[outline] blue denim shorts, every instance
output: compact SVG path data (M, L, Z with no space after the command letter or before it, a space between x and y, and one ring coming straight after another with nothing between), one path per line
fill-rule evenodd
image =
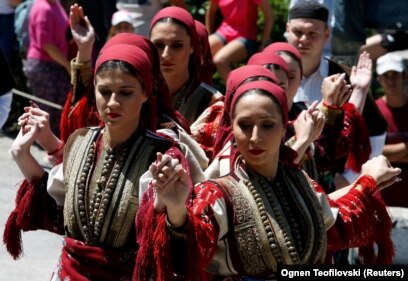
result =
M236 40L240 41L243 44L247 51L249 56L256 52L257 49L259 44L258 43L257 41L253 40L243 37L238 37ZM218 32L213 33L222 41L225 46L228 43L226 39L223 35Z

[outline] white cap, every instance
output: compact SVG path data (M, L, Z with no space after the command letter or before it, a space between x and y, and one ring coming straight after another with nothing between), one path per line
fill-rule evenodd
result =
M112 15L112 20L111 22L112 26L118 25L119 23L123 22L127 22L131 24L132 24L132 19L129 12L128 12L124 10L120 10L116 12Z
M388 54L384 55L377 59L376 66L376 71L378 75L381 75L389 71L403 72L405 70L405 66L402 57L396 54L390 53L386 53Z

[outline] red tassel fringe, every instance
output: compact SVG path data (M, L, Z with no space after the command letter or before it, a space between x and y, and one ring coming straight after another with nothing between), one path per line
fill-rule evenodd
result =
M375 250L373 245L369 247L363 247L359 253L360 260L364 264L374 264L383 265L392 264L395 253L395 248L391 237L392 229L392 221L387 211L386 206L382 199L374 196L372 196L372 204L370 209L374 212L372 214L377 218L375 223L374 230L375 241L377 245L377 253L375 256Z
M170 241L170 237L168 231L167 233L165 218L165 214L160 214L157 218L157 223L156 230L153 237L154 243L154 259L156 262L157 274L156 279L158 281L166 281L166 280L170 281L174 279L173 271L171 267L171 258Z
M21 214L20 209L20 205L27 193L32 187L25 179L21 184L17 192L15 202L16 202L16 206L12 213L10 214L6 223L5 228L3 235L3 242L5 245L7 250L10 254L15 260L20 258L23 250L22 244L21 231L21 221L19 218L19 214Z
M368 128L365 121L359 113L351 103L346 103L343 107L345 114L345 118L347 123L351 124L355 124L350 126L356 128L355 132L355 136L351 142L351 148L345 166L346 168L351 169L355 172L361 172L361 167L369 158L371 151L371 147L369 137L369 133Z
M3 235L3 242L6 246L7 251L11 254L14 259L18 259L21 256L23 247L22 246L21 231L27 231L41 229L49 230L50 231L61 234L63 233L62 210L57 208L54 200L46 193L45 184L49 175L45 172L42 177L33 179L32 184L25 180L22 182L16 195L16 207L10 215L6 223ZM61 212L61 221L56 221L55 216Z
M83 128L89 126L98 126L100 122L97 111L94 104L93 96L94 92L90 92L89 86L85 91L84 95L80 99L76 104L72 105L71 102L72 96L72 92L69 92L65 103L63 111L61 115L60 128L60 139L65 142L68 138L76 129Z
M152 189L149 185L149 189L145 193L142 199L136 219L137 239L139 247L138 252L136 258L136 265L132 280L135 281L146 281L150 280L151 275L153 272L154 261L152 249L153 249L153 237L156 226L154 225L155 219L155 212L153 204L153 194Z
M363 192L359 191L353 187L347 194L335 201L331 201L331 205L339 207L340 214L342 218L342 224L336 224L337 228L333 228L329 230L329 246L330 250L340 250L346 248L359 247L359 257L362 264L373 265L377 264L382 265L392 264L395 251L391 236L392 228L392 222L385 205L382 199L376 195L376 183L372 177L368 176L362 176L355 182L363 187Z
M14 210L10 215L6 223L5 228L3 235L3 242L5 245L7 250L13 258L15 260L19 259L21 257L22 251L22 243L21 230L18 226L17 224L18 210Z

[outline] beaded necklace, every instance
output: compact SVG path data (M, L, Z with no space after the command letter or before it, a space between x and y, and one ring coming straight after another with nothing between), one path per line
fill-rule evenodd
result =
M299 257L296 248L293 246L294 242L288 226L283 221L284 214L283 214L276 197L273 193L272 189L268 185L265 180L256 181L256 185L260 184L259 185L266 196L272 209L274 214L274 218L280 227L280 229L283 233L284 241L278 241L279 239L275 236L274 232L277 231L271 225L265 204L262 199L260 194L260 190L248 180L243 181L251 193L257 205L258 210L260 213L263 225L266 232L271 250L274 255L277 262L284 262L285 257L282 256L282 252L279 248L283 247L287 247L292 264L296 264L299 263ZM283 202L283 204L287 204L287 202Z
M90 173L95 164L96 148L96 140L91 144L86 157L86 161L81 172L81 178L77 181L78 191L78 204L80 219L86 243L90 245L97 243L101 233L101 229L115 189L127 152L128 148L126 147L120 150L115 158L115 151L120 149L113 149L104 145L105 155L101 174L99 178L96 182L96 188L92 195L89 195L89 207L87 211L85 200L90 183L91 177Z
M285 173L283 168L279 165L277 176L273 182L269 182L265 177L259 175L255 175L252 181L246 180L244 182L254 199L261 216L263 225L267 235L271 249L275 257L277 262L282 262L286 264L297 264L309 261L316 263L321 258L321 254L325 252L326 236L323 222L321 218L320 208L314 194L309 187L300 183L288 173ZM275 235L275 233L283 233L283 235ZM288 252L287 256L284 252ZM269 219L271 215L272 220Z
M295 191L296 187L290 187L291 183L290 176L284 172L281 166L279 165L277 175L273 182L264 177L253 172L251 172L253 180L244 180L244 183L252 195L254 199L261 217L262 223L264 226L271 250L274 255L277 262L282 262L286 264L297 264L305 262L304 258L311 254L312 248L309 246L314 244L315 238L307 239L310 236L304 237L301 233L310 233L314 238L313 219L303 201L299 196L308 196L299 190ZM280 232L284 235L275 235L276 232Z

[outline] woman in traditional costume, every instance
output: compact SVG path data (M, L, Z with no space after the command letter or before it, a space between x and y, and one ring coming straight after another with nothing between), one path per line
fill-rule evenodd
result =
M390 238L391 222L384 204L376 195L377 191L388 186L397 180L400 169L392 167L383 155L373 159L363 165L361 177L353 184L327 196L318 184L309 178L293 161L296 154L282 143L288 119L287 97L280 87L269 81L252 81L237 87L229 109L235 146L239 153L231 157L231 172L226 176L199 184L194 187L193 204L189 208L185 203L191 191L188 186L186 174L180 165L168 165L170 156L163 157L151 165L150 169L153 173L152 188L155 194L150 199L161 203L163 212L157 215L155 223L149 223L153 239L151 251L138 252L141 256L153 256L156 263L150 267L155 269L156 280L173 280L172 255L178 249L173 246L183 238L186 245L186 269L183 280L208 280L210 274L216 280L234 277L236 281L255 278L268 279L276 277L279 264L320 264L324 262L327 249L336 250L352 247L365 247L360 253L368 264L372 263L387 264L392 262L393 246ZM207 272L199 276L200 268ZM378 252L373 251L376 243ZM151 202L150 208L155 208Z
M279 80L274 73L264 67L257 65L246 65L231 71L228 77L226 88L225 100L224 103L225 105L219 113L217 119L219 119L216 129L216 134L213 141L213 158L210 164L204 173L207 179L217 178L227 174L230 170L230 160L229 162L230 155L234 154L236 149L231 142L232 136L232 132L228 109L236 90L239 86L251 81L258 80L268 80L278 84Z
M160 55L161 65L161 69L172 96L174 107L192 124L209 105L213 104L217 99L222 98L221 94L213 88L203 82L200 76L201 52L199 40L195 25L195 21L190 13L184 9L177 7L168 7L161 10L156 14L151 23L150 34L150 39L156 46Z
M70 136L65 144L52 134L47 123L47 114L34 107L28 107L19 120L21 129L11 148L11 152L25 178L17 194L16 207L8 219L3 239L10 254L17 259L21 254L21 231L42 229L65 235L62 251L58 266L52 280L131 280L135 265L135 260L138 247L136 240L137 227L135 222L136 214L139 208L139 182L158 152L170 154L184 159L181 152L172 141L154 134L158 123L158 99L162 99L162 103L171 100L163 79L152 74L160 65L149 56L157 51L153 45L141 47L134 43L135 35L115 43L111 41L101 51L96 62L94 75L96 108L102 125L98 127L85 128L77 130ZM60 154L64 146L62 162L54 167L49 174L40 166L30 153L31 144L40 139L48 154ZM175 111L170 102L161 113L171 118L176 118Z
M95 37L95 32L87 17L84 15L82 7L75 4L70 7L70 19L71 31L78 48L77 56L71 62L71 77L72 89L68 94L62 114L60 128L61 133L60 138L63 142L77 129L89 126L95 126L99 124L99 120L95 103L94 92L94 71L92 67L92 54ZM116 35L105 44L105 48L115 44L132 41L132 43L138 46L147 52L150 60L159 61L159 55L150 41L142 36L129 33L125 33ZM160 89L157 87L167 88L166 83L160 83L154 86L153 91L158 103L159 124L158 128L168 127L169 120L166 115L168 110L168 105L171 105L171 96L161 96L155 92L159 93L168 89ZM180 113L176 112L176 122L189 132L189 125L185 119ZM153 75L159 80L164 80L159 63L154 63Z

